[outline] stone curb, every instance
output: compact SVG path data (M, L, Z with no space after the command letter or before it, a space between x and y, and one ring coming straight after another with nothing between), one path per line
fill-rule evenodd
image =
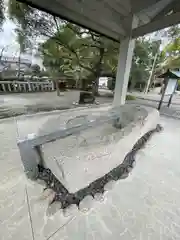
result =
M164 116L170 118L177 119L175 120L180 120L180 116L176 116L168 114L161 112L160 111L160 116Z
M143 97L135 96L137 100L138 99L145 100L159 103L160 99L158 100L145 98ZM179 103L173 102L175 103L170 103L173 105L179 105ZM162 105L164 103L165 104L169 102L167 101L163 101Z

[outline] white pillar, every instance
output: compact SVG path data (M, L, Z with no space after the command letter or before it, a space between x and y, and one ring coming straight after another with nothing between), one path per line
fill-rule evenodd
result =
M129 78L132 62L133 53L134 49L135 41L134 39L131 39L131 35L132 29L137 27L138 25L139 20L138 19L135 15L132 19L131 24L131 29L130 33L128 37L121 41L120 46L120 51L118 63L117 73L116 77L116 81L114 97L113 105L116 106L125 104L125 102L127 90Z

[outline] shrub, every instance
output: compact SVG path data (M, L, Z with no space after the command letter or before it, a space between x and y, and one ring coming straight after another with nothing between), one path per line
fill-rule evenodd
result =
M178 80L178 85L177 90L180 91L180 80Z
M136 97L132 95L126 95L126 100L136 100Z

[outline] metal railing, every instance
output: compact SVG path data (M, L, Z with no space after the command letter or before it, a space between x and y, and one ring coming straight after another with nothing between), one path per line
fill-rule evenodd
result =
M50 91L54 91L54 83L52 81L46 82L37 82L39 81L33 82L35 81L31 82L27 81L26 82L22 81L0 81L0 92L8 93L15 92L27 92Z

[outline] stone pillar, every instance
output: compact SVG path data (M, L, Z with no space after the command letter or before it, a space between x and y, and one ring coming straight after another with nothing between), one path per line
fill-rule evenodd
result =
M20 93L22 89L21 88L21 83L18 83L18 86Z
M33 92L35 91L35 84L33 83L31 83L31 87Z
M28 82L27 85L28 83L28 92L31 92L32 90L31 85L32 84Z
M2 88L3 92L6 92L6 89L4 84L0 84L2 85Z
M38 92L39 90L39 84L38 83L36 84L37 90Z
M119 56L117 72L116 79L115 89L113 105L116 106L125 104L125 102L127 90L129 78L132 62L133 52L134 50L135 40L131 38L131 35L132 29L137 27L139 21L137 17L135 16L132 18L129 36L120 43L120 52Z
M26 92L26 83L23 84L24 92Z
M51 85L52 84L51 90L54 91L54 82L52 81Z
M10 93L11 91L11 87L10 83L6 84L8 85L8 89Z

